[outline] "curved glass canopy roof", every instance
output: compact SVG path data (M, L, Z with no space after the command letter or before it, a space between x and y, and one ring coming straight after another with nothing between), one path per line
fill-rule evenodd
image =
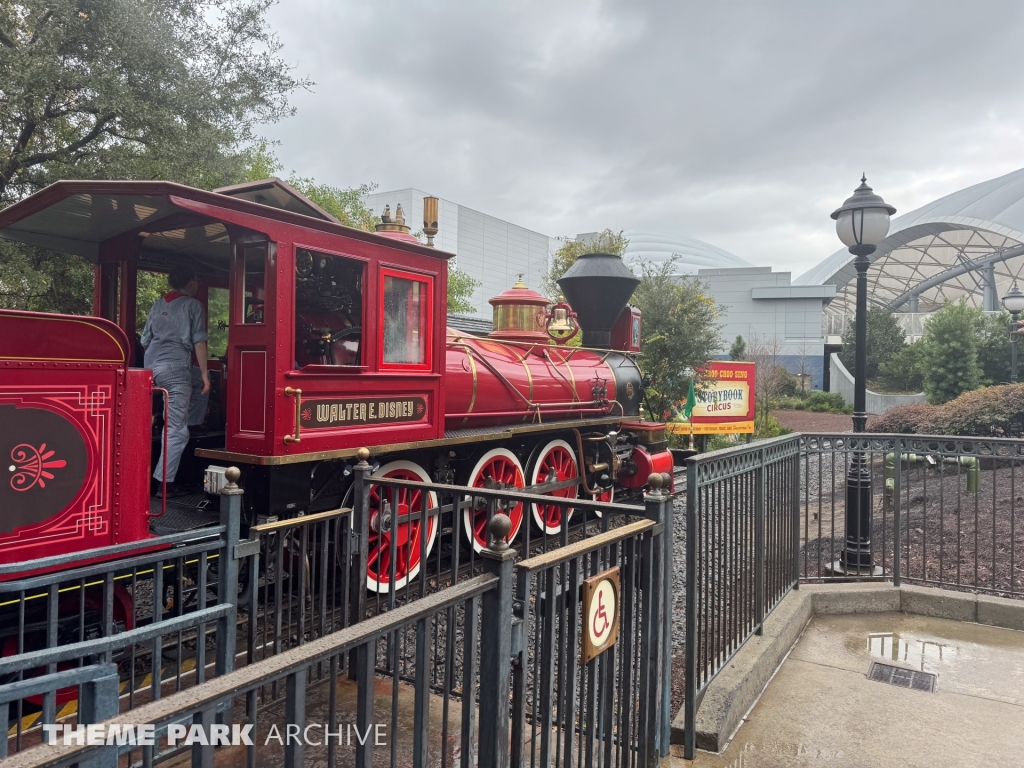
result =
M627 264L635 268L642 262L660 265L675 255L679 257L676 262L674 273L679 274L695 274L699 269L720 268L749 267L751 264L729 252L699 240L683 236L668 236L642 230L626 230L622 233L630 242L623 255Z
M1024 168L1001 177L977 184L941 198L916 210L893 219L889 234L873 255L868 273L868 305L881 306L895 312L929 312L937 310L943 303L966 297L970 303L988 310L999 310L999 299L1024 272ZM855 286L854 257L844 247L795 280L795 284L814 285L835 284L838 293L826 311L833 314L853 314Z

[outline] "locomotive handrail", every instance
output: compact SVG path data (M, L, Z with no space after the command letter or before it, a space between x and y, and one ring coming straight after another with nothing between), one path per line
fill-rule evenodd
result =
M297 443L301 443L301 418L302 390L297 388L287 387L283 391L286 397L295 396L295 435L285 435L283 439L285 444Z
M626 350L610 350L606 348L578 346L568 347L550 343L514 341L486 336L474 336L470 334L460 333L446 337L446 345L460 343L465 339L485 341L491 343L506 345L520 348L524 345L536 346L568 352L567 360L571 358L578 351L589 351L606 355L617 352L634 359L640 357L642 353L633 352Z

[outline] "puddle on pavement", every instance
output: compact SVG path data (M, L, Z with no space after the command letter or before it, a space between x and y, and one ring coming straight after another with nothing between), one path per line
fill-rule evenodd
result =
M941 666L955 664L962 652L961 647L912 635L902 635L897 632L868 632L866 640L866 650L871 657L881 660L897 662L901 666L926 672L937 673Z
M754 768L758 765L767 757L800 758L802 763L818 760L825 762L842 760L844 753L842 749L823 748L806 743L770 740L756 743L750 742L743 744L738 753L729 763L723 764L721 768Z

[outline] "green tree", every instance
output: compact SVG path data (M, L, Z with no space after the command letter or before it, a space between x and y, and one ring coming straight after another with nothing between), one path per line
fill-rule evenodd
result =
M925 336L920 343L924 345L924 388L930 403L941 404L953 399L962 393L976 389L983 383L983 373L978 356L979 347L978 328L982 312L962 301L957 303L948 303L928 319L925 328Z
M16 244L0 240L0 308L76 314L89 314L92 310L93 284L94 271L92 265L79 257Z
M902 350L906 343L905 333L896 322L895 317L884 308L870 308L866 316L866 345L867 349L866 372L867 379L878 378L880 366L888 361ZM842 341L843 347L839 357L851 374L855 369L856 342L855 325L851 323L843 334Z
M457 268L449 260L448 265L448 284L447 307L449 313L471 314L476 312L476 308L470 301L472 294L481 283L466 272Z
M733 361L742 361L746 359L747 349L747 345L742 335L738 335L731 346L729 352L729 359Z
M348 188L336 187L326 184L319 184L310 178L297 177L294 173L287 181L291 186L332 215L342 224L366 231L374 231L375 224L381 219L363 204L363 197L376 189L377 185L370 183Z
M553 254L550 267L542 282L542 291L550 298L555 298L561 293L556 281L576 262L580 255L587 253L609 253L621 256L630 242L624 237L621 231L616 233L608 228L592 239L588 240L566 239L561 247Z
M641 281L633 295L633 302L643 312L641 369L649 381L645 396L645 405L649 416L657 421L663 419L674 403L685 400L693 371L706 365L714 352L722 347L721 325L718 321L721 309L707 293L707 286L694 276L677 276L673 274L677 258L674 257L658 265L646 263L641 264Z
M296 77L280 55L280 43L265 21L271 0L92 0L9 0L0 3L0 208L62 178L164 179L208 189L245 180L248 168L259 160L258 126L293 114L287 98L297 88L309 87L310 81ZM83 314L91 311L93 266L76 256L0 241L0 307Z
M977 328L979 341L978 348L978 359L985 385L1001 384L1010 382L1011 354L1008 331L1011 320L1010 314L1004 311L997 314L980 314Z
M236 178L247 157L243 148L255 142L257 127L293 114L287 98L294 90L311 84L295 75L280 55L281 44L266 23L266 12L273 0L84 0L8 0L0 6L0 201L12 202L60 177L169 178L208 188Z
M879 366L879 371L883 384L888 388L895 391L918 393L922 391L924 382L925 360L925 344L918 342L907 345L887 361Z

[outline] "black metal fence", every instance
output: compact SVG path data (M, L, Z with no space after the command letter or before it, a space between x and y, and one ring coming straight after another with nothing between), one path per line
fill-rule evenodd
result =
M799 444L793 439L781 438L697 456L687 460L686 561L686 624L684 709L686 757L694 758L696 712L709 683L753 633L761 634L765 617L798 582L799 531L796 516L799 481Z
M693 457L687 460L685 687L685 756L694 757L696 713L708 684L751 635L761 631L765 617L799 581L891 580L898 586L902 581L1024 598L1024 536L1020 490L1024 475L1024 440L846 433L792 435Z
M800 574L803 579L877 578L977 591L1010 597L1024 597L1024 501L1019 496L1024 487L1024 441L1012 439L983 439L943 436L818 434L787 437L798 443L801 456L800 506L801 550ZM847 537L845 490L850 463L859 452L870 474L870 523L859 535L870 541L875 569L849 575L839 566Z
M667 755L670 713L667 707L671 684L668 668L671 649L665 598L671 587L671 499L657 487L646 497L646 518L516 563L515 618L513 637L513 713L512 764L516 766L558 765L645 766L645 756ZM581 633L591 618L583 614L583 581L617 569L619 575L619 642L588 663L581 655Z
M497 512L523 519L515 545L522 558L548 552L643 518L644 507L522 492L514 488L473 488L389 477L371 477L371 466L364 460L353 467L353 485L341 509L270 522L251 527L248 539L239 543L239 606L255 606L246 629L246 661L250 663L310 641L482 573L481 545L487 543L487 526ZM555 509L568 522L556 535L532 529L529 508L532 503ZM473 530L475 545L467 545L466 528Z
M153 725L157 744L141 747L142 766L150 766L184 748L169 741L171 727L235 723L252 727L252 743L234 758L250 766L325 761L329 765L495 766L537 764L539 744L557 738L570 745L556 764L648 766L667 754L667 713L662 710L663 663L669 653L662 641L664 552L671 499L656 491L650 495L641 519L515 566L517 552L504 541L509 518L495 512L488 524L488 547L479 553L480 574L460 573L454 583L374 615L207 681L203 686L148 703L105 724ZM622 571L621 632L616 646L588 663L577 665L573 621L580 613L576 577L617 564ZM89 761L112 766L119 756L141 748L128 744L87 745L71 741L19 754L18 766L66 766ZM190 747L193 766L212 766L215 746L200 743ZM308 699L309 680L326 669L327 695ZM266 738L273 729L301 728L301 738ZM517 500L508 491L487 492L488 505ZM557 701L554 720L539 712L538 706ZM555 674L555 656L560 670L570 670L574 686ZM546 664L549 672L536 674Z
M125 710L202 683L209 677L233 670L237 618L237 565L233 555L238 538L241 490L232 483L222 493L220 526L91 551L88 556L111 558L103 562L0 583L0 635L3 643L0 661L0 693L13 721L3 748L16 752L39 742L41 726L77 718L86 686L72 671L95 664L115 665L120 679L117 699ZM31 570L66 569L76 562L70 555L33 560ZM26 563L0 566L0 573L25 572ZM53 685L46 690L38 690L46 679Z

